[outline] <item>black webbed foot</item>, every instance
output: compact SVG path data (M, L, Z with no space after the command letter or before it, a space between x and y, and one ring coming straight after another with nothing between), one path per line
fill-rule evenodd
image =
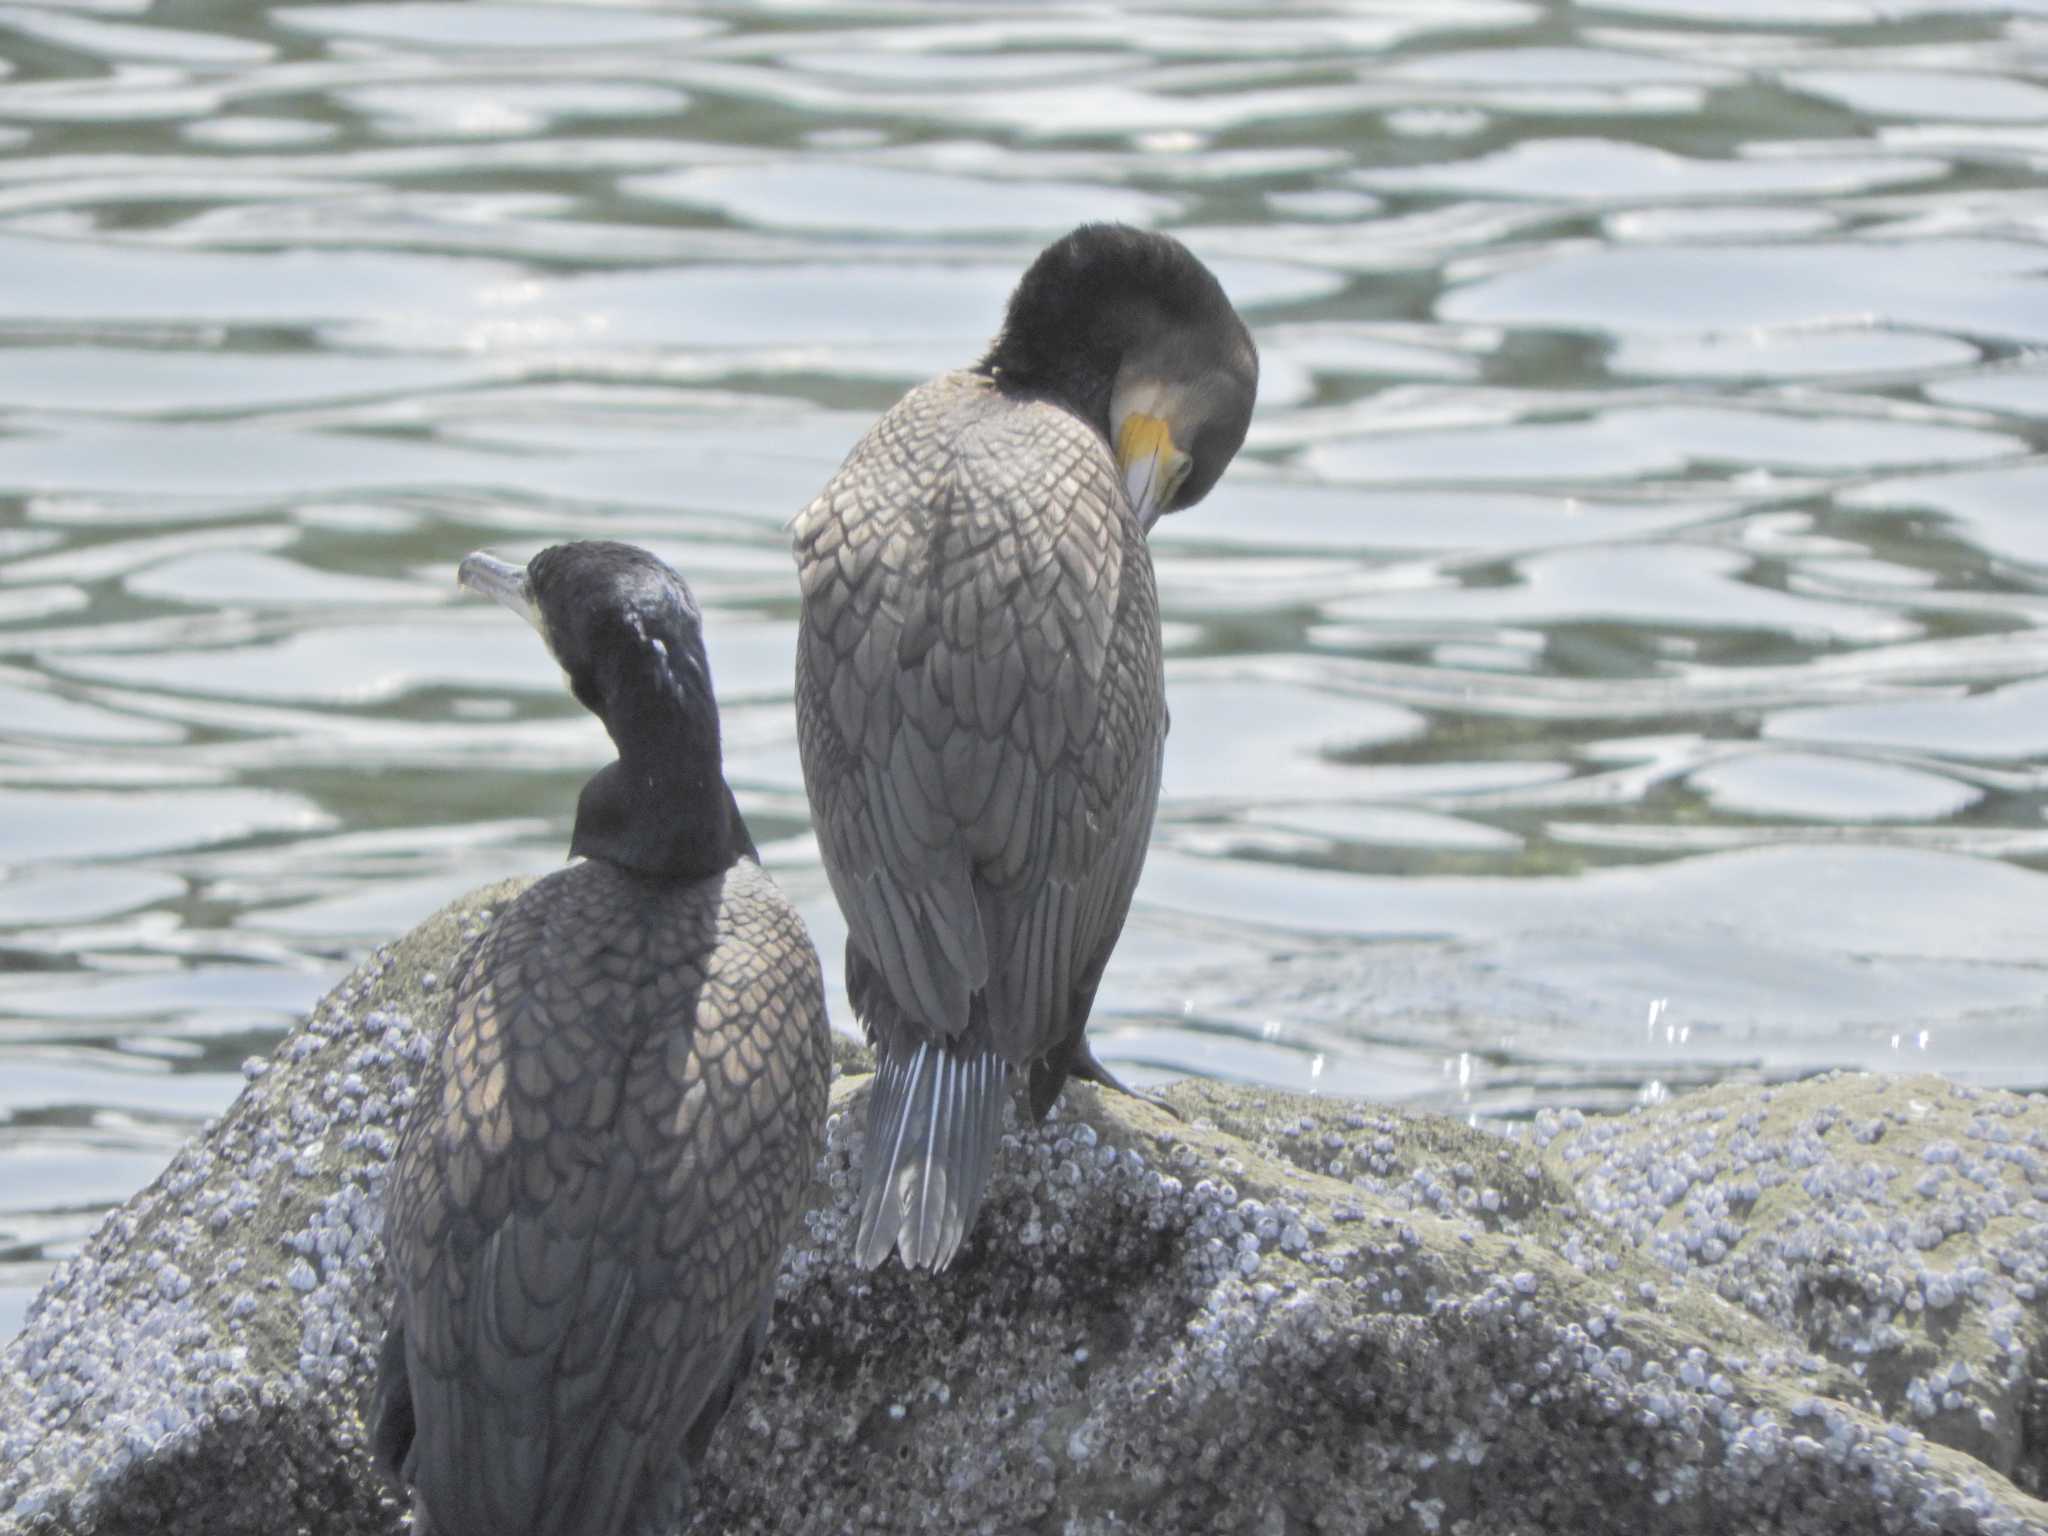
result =
M1093 1083L1153 1105L1178 1120L1185 1120L1186 1116L1160 1094L1133 1088L1123 1082L1096 1058L1084 1035L1071 1061L1070 1072L1072 1077Z

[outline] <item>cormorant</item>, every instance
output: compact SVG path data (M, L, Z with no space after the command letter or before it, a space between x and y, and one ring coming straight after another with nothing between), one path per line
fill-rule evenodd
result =
M530 886L492 923L459 976L448 1030L424 1072L390 1172L384 1234L396 1295L370 1418L379 1462L412 1496L419 1536L599 1536L667 1530L688 1506L690 1474L764 1336L779 1261L820 1148L831 1064L820 968L804 924L765 873L722 771L719 723L694 600L681 578L649 553L620 543L584 542L544 550L523 569L476 553L462 561L460 581L531 619L564 671L576 699L602 719L620 755L583 787L570 852L587 858Z
M879 1057L867 1131L858 1257L872 1267L898 1247L907 1266L944 1267L974 1223L999 1135L1006 1079L1028 1071L1031 1110L1042 1118L1070 1072L1112 1083L1082 1038L1094 997L1138 881L1155 810L1166 725L1158 603L1145 535L1160 515L1195 504L1212 488L1245 438L1259 370L1251 336L1212 274L1175 238L1116 225L1085 225L1042 251L1013 292L999 336L979 364L920 385L881 418L794 524L803 599L795 685L803 769L823 861L848 924L846 986Z

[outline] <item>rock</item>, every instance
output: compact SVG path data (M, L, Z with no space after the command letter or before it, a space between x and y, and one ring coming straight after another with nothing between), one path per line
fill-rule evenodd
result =
M431 1039L422 1027L446 1016L448 978L467 943L523 884L513 880L471 895L369 959L269 1056L243 1064L250 1085L223 1116L183 1149L156 1181L108 1218L78 1257L58 1268L0 1362L0 1528L120 1532L388 1531L397 1517L365 1454L358 1405L381 1335L381 1180Z
M866 1081L843 1076L805 1230L786 1259L770 1350L723 1427L701 1479L691 1532L1499 1532L2048 1531L2048 1350L2048 1102L1917 1078L1830 1077L1774 1090L1728 1086L1625 1117L1544 1116L1509 1140L1443 1118L1204 1082L1171 1089L1179 1121L1146 1103L1075 1086L1046 1125L1008 1133L980 1230L945 1276L849 1266ZM0 1362L0 1528L68 1531L385 1532L403 1523L366 1462L358 1413L383 1322L378 1247L383 1167L461 950L511 885L460 902L363 966L251 1075L245 1095L55 1276Z

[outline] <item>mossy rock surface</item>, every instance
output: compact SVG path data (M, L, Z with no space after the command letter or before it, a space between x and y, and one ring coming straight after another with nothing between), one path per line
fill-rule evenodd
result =
M770 1350L716 1439L690 1532L1395 1532L2048 1531L2044 1313L2048 1308L2048 1103L1921 1078L1829 1077L1774 1090L1728 1086L1624 1117L1545 1116L1512 1141L1436 1116L1207 1082L1170 1088L1174 1109L1075 1086L1044 1125L1011 1129L978 1231L945 1275L857 1270L849 1255L865 1105L864 1054L847 1042L806 1224L785 1259ZM235 1532L396 1532L405 1521L368 1466L358 1414L382 1329L381 1180L462 949L517 884L477 892L370 960L260 1064L241 1098L55 1276L0 1360L0 1530Z

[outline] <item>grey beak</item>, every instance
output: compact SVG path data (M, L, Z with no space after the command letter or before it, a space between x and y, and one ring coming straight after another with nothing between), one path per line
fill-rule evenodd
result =
M510 610L531 624L545 637L545 631L532 595L531 585L525 568L496 558L479 550L466 556L459 566L457 579L460 586L489 598Z

